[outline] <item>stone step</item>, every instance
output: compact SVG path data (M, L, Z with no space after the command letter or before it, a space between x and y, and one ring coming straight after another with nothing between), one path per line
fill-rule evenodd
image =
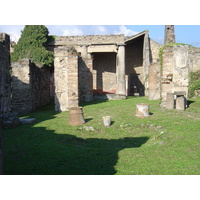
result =
M33 124L36 120L36 118L27 118L25 119L19 119L20 123L23 124Z

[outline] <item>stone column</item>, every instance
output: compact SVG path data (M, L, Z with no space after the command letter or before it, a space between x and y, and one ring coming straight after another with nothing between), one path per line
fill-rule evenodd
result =
M175 36L174 29L174 25L166 25L165 28L165 39L164 44L166 45L170 43L175 43Z
M116 64L116 73L117 89L117 94L121 95L122 96L126 96L126 89L125 72L125 49L124 45L122 45L118 47L117 57Z

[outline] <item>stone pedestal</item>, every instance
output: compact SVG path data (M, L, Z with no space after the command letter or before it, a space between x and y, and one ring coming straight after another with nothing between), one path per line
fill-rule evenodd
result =
M70 115L69 124L74 126L78 125L82 125L86 123L85 122L83 112L82 107L73 107L71 108L70 109Z
M174 109L174 94L172 93L167 93L166 100L166 109L170 109L168 110Z
M186 101L184 96L177 96L176 101L176 110L185 110L186 108Z
M137 104L136 107L136 112L135 116L140 118L149 117L150 116L149 111L149 104L141 103L139 104Z

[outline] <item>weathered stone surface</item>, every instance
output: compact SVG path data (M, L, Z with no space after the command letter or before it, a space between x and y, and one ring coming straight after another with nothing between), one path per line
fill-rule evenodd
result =
M167 93L166 100L166 109L170 109L168 110L174 109L174 102L175 102L174 98L174 94L172 93Z
M20 123L23 124L33 124L36 120L36 118L26 118L24 119L19 119Z
M62 47L64 48L59 48L55 49L56 55L58 55L59 56L54 59L54 70L55 90L55 110L59 112L63 111L67 111L72 107L78 107L79 100L78 81L78 56L75 50L71 49L72 48Z
M2 135L1 124L1 120L0 122L0 175L3 175L3 154L2 141Z
M176 99L176 110L185 110L186 108L186 101L184 96L178 96Z
M20 62L12 63L12 105L13 109L21 114L29 113L30 112L36 109L45 105L50 102L50 72L49 68L42 66L44 67L38 67L28 59L22 59Z
M2 123L1 121L3 127L6 128L14 128L18 126L20 124L19 119L19 114L16 112L8 112L10 113L6 113L2 114L1 119L2 119Z
M149 91L148 92L149 96L148 94L150 100L156 100L160 99L160 94L161 90L160 83L160 68L159 63L153 63L153 64L149 66L149 74L148 83L149 81L148 87Z
M169 44L170 43L175 43L175 38L174 29L174 25L166 25L165 28L165 42L164 40L165 45Z
M11 108L11 102L10 98L11 94L11 79L9 71L10 69L10 36L4 33L0 33L0 113L10 112Z

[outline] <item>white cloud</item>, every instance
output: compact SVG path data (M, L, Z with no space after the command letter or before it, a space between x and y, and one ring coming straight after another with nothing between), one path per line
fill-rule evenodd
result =
M158 44L163 45L164 45L164 37L159 37L155 40Z
M95 34L99 35L108 34L108 31L106 27L104 26L98 25L100 26L93 26L95 27L94 31L94 35Z
M12 32L7 33L10 35L10 40L16 42L17 43L21 35L21 34L16 33Z
M11 42L12 41L18 42L19 39L21 35L21 30L23 30L24 26L25 25L0 25L0 32L4 32L8 34L9 35L10 35Z
M62 35L65 36L73 36L80 35L84 35L84 32L80 29L79 29L76 27L70 27L64 30L63 31Z
M126 26L122 25L120 26L119 27L119 31L114 31L114 34L124 34L125 36L129 36L137 34L138 32L132 30L127 28Z

